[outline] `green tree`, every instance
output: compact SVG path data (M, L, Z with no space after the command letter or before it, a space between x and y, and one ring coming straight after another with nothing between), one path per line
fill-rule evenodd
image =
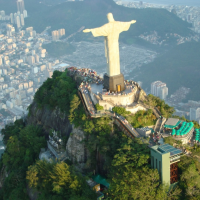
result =
M104 110L104 107L99 105L100 104L96 104L95 106L97 111L102 110Z
M38 108L41 108L45 106L51 109L59 108L62 112L62 113L69 114L70 107L70 103L73 97L77 92L76 84L72 79L71 77L67 76L67 69L65 72L55 71L52 77L53 78L48 78L43 84L37 91L34 98L37 103ZM28 109L30 110L31 105Z
M5 127L3 134L5 135L6 149L1 159L0 166L5 169L8 173L8 177L5 178L4 184L0 191L0 196L4 199L14 199L18 200L19 199L24 200L28 199L26 188L26 184L25 177L26 171L29 165L33 164L38 157L41 148L46 146L46 142L42 134L41 129L33 125L29 125L25 127L22 120L17 120L15 123Z
M134 140L134 141L129 138L120 146L122 147L118 149L118 153L114 157L109 175L110 182L109 195L109 199L120 200L154 200L154 199L158 200L162 199L166 200L179 199L181 191L178 187L174 189L169 190L169 186L161 185L160 182L160 178L157 169L151 169L149 165L149 150L146 144L142 144L142 141L138 139Z
M126 111L126 109L122 107L118 107L116 106L114 107L113 107L112 111L118 114L123 116L128 114L132 114L131 113L130 111Z
M95 197L95 193L91 190L90 189L86 182L85 178L81 175L75 172L75 170L64 162L48 162L44 160L40 160L42 161L37 161L35 165L30 166L28 169L26 178L28 182L29 186L39 190L39 191L43 191L39 198L40 199L43 197L47 198L51 198L48 196L50 195L54 197L58 195L64 199L69 199L73 197L79 198L92 199Z
M181 161L178 166L179 166L180 174L180 180L179 184L181 188L182 190L183 188L183 192L182 194L183 198L188 199L198 199L200 196L200 181L199 183L200 175L200 165L198 160L194 157L183 156L181 159Z
M24 128L24 124L22 119L18 120L17 120L13 123L15 124L10 124L6 125L4 129L3 128L1 132L3 136L3 140L4 144L7 144L8 141L11 136L18 136L18 135L20 131L20 130Z

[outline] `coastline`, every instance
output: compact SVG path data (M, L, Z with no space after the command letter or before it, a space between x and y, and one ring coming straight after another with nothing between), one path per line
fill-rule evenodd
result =
M194 0L192 0L188 1L190 0L185 1L181 0L146 0L141 2L151 4L162 5L169 5L184 6L198 6L199 8L200 4L200 1ZM140 2L139 0L138 1L136 0L120 0L123 2Z

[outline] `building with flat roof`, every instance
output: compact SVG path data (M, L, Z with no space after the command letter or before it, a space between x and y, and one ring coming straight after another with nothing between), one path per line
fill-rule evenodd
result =
M153 130L151 128L147 127L142 127L144 128L136 128L136 130L141 136L145 136L145 137L149 136L152 132Z
M179 140L183 143L181 144L186 144L192 140L194 130L194 126L193 122L188 122L182 121L178 119L174 118L169 118L166 122L164 126L164 134L162 134L162 137L169 137L171 135L175 140Z
M179 119L175 118L168 118L168 119L165 124L164 127L167 128L172 129L178 127L178 126L181 122Z
M175 148L172 146L168 144L164 144L162 145L158 145L151 147L151 167L158 170L161 180L161 181L163 184L167 184L169 185L177 182L178 180L178 163L180 160L180 156L182 152L180 149Z

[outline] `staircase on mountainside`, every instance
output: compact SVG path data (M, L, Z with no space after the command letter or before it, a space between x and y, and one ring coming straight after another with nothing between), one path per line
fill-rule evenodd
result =
M154 130L155 132L159 132L161 127L162 121L162 120L163 119L159 118L156 123Z
M160 133L162 127L166 121L166 118L162 117L163 118L159 118L156 123L154 130L155 132L159 132Z

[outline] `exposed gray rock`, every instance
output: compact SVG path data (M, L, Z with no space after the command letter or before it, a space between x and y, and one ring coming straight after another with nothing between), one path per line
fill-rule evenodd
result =
M76 164L78 168L82 170L82 169L86 167L85 164L87 160L89 154L85 147L83 140L85 139L85 135L84 131L83 131L79 128L75 128L74 125L73 125L71 133L66 146L66 151L68 159L72 161L73 164Z
M67 116L63 113L57 108L53 110L51 110L45 107L41 109L38 109L37 107L37 103L35 102L33 102L30 107L30 114L27 118L27 122L28 124L41 125L45 133L48 134L52 131L51 130L59 131L63 136L69 136L70 133L72 129L72 126L69 121Z

